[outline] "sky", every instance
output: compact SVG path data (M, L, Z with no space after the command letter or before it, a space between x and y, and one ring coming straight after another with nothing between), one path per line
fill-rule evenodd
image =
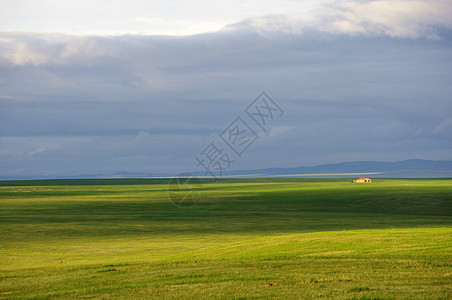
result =
M40 32L51 32L75 34L93 34L106 35L129 34L164 35L183 35L218 31L226 25L238 22L250 17L274 14L306 13L320 7L324 4L338 2L329 0L308 0L304 1L290 0L233 0L229 1L219 0L134 0L130 1L118 0L80 0L76 1L60 0L16 0L16 1L0 1L0 27L3 31Z
M0 178L65 177L83 174L114 174L120 172L138 172L167 175L204 170L196 158L204 157L213 144L229 157L228 170L303 166L359 160L392 161L412 159L452 160L452 1L382 1L203 1L19 1L0 1ZM257 138L238 156L221 136L226 132L230 138L237 116ZM268 94L267 103L278 108L263 128L246 113L246 108L262 103L261 92Z

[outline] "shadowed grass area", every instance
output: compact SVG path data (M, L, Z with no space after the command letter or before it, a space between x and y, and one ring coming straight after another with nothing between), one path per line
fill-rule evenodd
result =
M137 298L158 297L175 298L246 297L309 298L314 297L337 298L450 298L451 268L448 259L451 255L452 180L399 180L377 179L371 184L353 184L347 179L285 179L223 180L213 184L204 183L203 197L195 207L182 209L175 207L168 198L166 181L156 180L51 181L42 182L1 182L0 191L0 297L120 297L133 296Z

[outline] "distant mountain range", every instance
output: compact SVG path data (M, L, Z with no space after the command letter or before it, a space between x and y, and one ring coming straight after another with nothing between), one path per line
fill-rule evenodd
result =
M252 178L273 177L336 177L349 178L362 177L385 178L452 178L452 161L439 161L415 159L393 162L365 161L346 162L305 167L281 168L272 168L249 170L237 170L224 172L222 177ZM36 176L18 177L0 176L0 180L53 179L112 178L141 178L172 177L177 174L161 173L151 173L129 172L124 171L112 174L89 174L70 176ZM205 174L201 171L196 171L194 174L201 177Z
M256 177L270 177L274 176L279 177L353 177L365 176L367 177L408 178L424 178L447 177L452 177L452 161L437 161L417 159L411 159L402 161L392 162L366 161L345 162L333 164L328 164L306 167L280 168L272 168L253 170L247 170L226 172L225 176Z

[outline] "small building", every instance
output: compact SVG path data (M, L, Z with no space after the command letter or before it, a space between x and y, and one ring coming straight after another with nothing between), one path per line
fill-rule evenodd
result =
M358 178L358 179L351 181L354 183L369 183L373 181L369 178Z

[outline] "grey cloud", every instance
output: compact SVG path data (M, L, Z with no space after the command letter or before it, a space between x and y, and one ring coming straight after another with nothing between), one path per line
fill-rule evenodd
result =
M10 33L1 34L0 91L0 174L12 177L30 174L63 175L127 171L172 172L196 170L194 156L202 150L238 115L244 116L243 109L264 89L285 111L283 118L276 120L270 135L263 135L232 168L237 169L305 165L353 160L394 160L408 158L451 159L451 123L452 67L451 30L435 31L439 38L398 38L384 33L376 35L352 35L308 28L302 34L282 32L264 36L252 28L245 29L242 25L240 29L230 29L214 33L182 37L143 36L81 37Z

